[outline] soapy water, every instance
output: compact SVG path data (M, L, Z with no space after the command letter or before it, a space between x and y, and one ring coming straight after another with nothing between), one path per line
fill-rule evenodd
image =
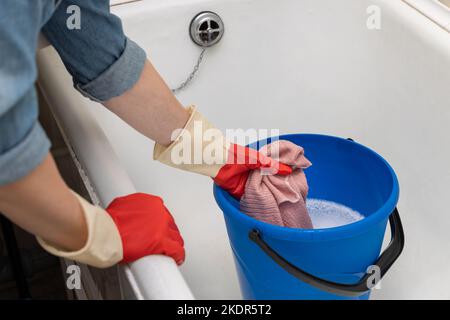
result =
M336 227L356 222L364 218L364 216L358 212L348 207L341 204L330 201L318 199L306 199L306 206L309 214L311 218L314 229L325 228L329 228Z

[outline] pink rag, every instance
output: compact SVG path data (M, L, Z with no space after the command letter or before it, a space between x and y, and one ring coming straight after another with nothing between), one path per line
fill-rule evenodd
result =
M254 218L261 221L276 225L295 228L313 229L312 223L306 208L306 199L308 191L307 181L303 169L308 168L311 164L304 155L304 149L301 147L289 141L283 140L279 140L260 148L260 152L294 168L293 173L287 176L273 175L266 175L259 170L255 170L251 172L245 186L245 192L240 201L240 207L241 211Z

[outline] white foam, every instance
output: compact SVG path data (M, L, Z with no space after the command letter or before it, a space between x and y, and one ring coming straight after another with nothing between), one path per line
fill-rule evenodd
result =
M307 199L306 204L307 209L313 223L314 229L323 228L327 228L336 227L352 223L360 220L364 218L364 216L358 212L348 207L341 204L330 201L323 200L319 199Z

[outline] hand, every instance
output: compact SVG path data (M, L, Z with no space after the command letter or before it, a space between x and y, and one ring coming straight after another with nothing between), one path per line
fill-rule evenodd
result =
M171 257L180 265L185 259L184 244L173 218L159 197L142 193L136 193L114 199L106 210L91 204L77 194L73 193L82 209L87 228L88 238L85 244L80 250L68 251L49 243L40 237L36 238L43 248L52 254L100 268L110 267L115 264L132 262L147 255L156 254L163 254Z
M156 196L142 193L136 193L114 199L106 209L114 221L117 227L122 240L123 252L123 258L121 262L128 263L147 255L156 254L160 254L172 257L178 265L183 263L185 258L184 242L172 216L164 204L162 199Z
M266 169L271 174L288 175L292 172L292 168L271 158L266 156L254 149L234 144L231 144L228 150L228 156L227 163L221 167L217 174L213 179L215 183L235 197L240 199L244 193L245 189L245 185L251 170Z

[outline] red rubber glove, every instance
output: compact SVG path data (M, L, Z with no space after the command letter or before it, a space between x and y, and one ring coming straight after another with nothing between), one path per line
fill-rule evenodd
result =
M213 179L215 183L235 197L240 199L244 193L245 189L245 185L251 170L262 169L267 169L267 172L271 174L288 175L292 173L292 168L271 158L266 156L254 149L235 144L231 144L228 150L228 156L226 164L221 167L217 174Z
M142 257L153 254L162 254L172 257L179 265L184 262L185 257L184 242L172 216L164 204L162 199L156 196L142 193L136 193L114 199L106 209L114 221L119 231L121 237L123 249L123 263L132 262Z

